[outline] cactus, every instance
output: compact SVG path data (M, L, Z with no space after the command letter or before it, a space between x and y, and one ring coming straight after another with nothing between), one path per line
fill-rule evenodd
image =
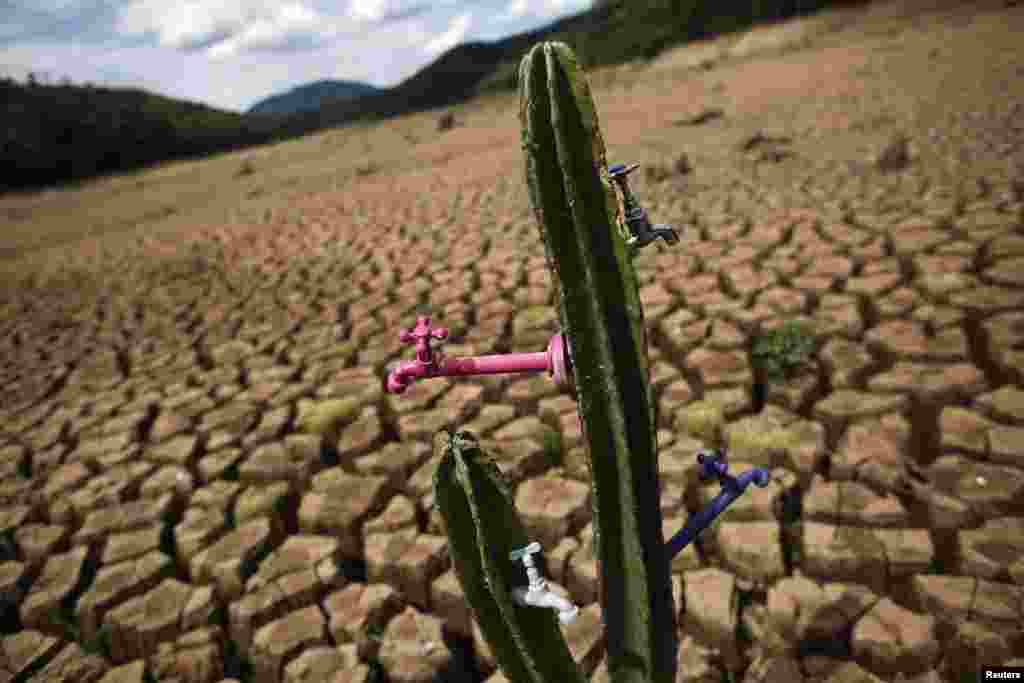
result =
M767 486L770 474L759 467L735 477L729 475L725 452L704 450L696 455L702 477L719 479L722 492L665 542L659 500L655 403L650 383L644 319L631 255L658 238L675 245L679 238L671 226L651 225L629 191L624 178L635 166L606 168L604 146L586 79L570 48L551 41L535 46L522 60L519 73L520 111L528 190L544 244L547 261L557 281L556 304L564 331L552 337L546 352L437 360L428 342L446 337L447 330L431 328L428 317L418 318L416 329L402 331L401 340L417 343L417 360L402 364L387 376L386 390L399 394L414 380L432 377L547 370L555 382L575 392L592 475L595 556L600 566L600 601L603 615L608 673L614 683L671 683L675 680L678 644L670 576L670 561L752 484ZM575 664L551 611L534 607L553 607L567 623L579 609L549 591L532 557L541 547L527 538L497 467L484 458L471 434L449 435L434 480L435 502L445 522L453 564L476 620L510 683L581 683L586 679ZM520 569L511 561L522 559L530 585L523 589ZM620 215L613 180L620 185L625 201Z
M637 281L626 242L631 235L619 216L616 194L606 166L604 145L585 75L568 45L552 42L537 45L522 59L519 76L521 125L529 195L542 236L549 266L558 282L556 305L569 343L581 420L592 472L596 554L601 570L600 599L606 632L608 670L615 683L669 683L675 679L677 643L669 564L665 552L659 503L654 399L650 384L644 323Z
M561 43L541 43L525 56L520 66L521 120L529 194L541 232L549 265L558 281L557 306L569 343L580 417L591 463L597 561L601 567L601 598L609 674L615 683L669 683L675 679L677 641L668 557L665 552L658 496L654 403L649 381L645 332L638 288L626 242L631 233L618 219L618 203L605 163L603 142L585 77L570 49ZM528 542L506 492L502 491L496 469L483 466L465 439L452 438L436 475L436 501L448 527L452 556L466 595L506 677L514 683L545 683L581 679L550 611L517 607L508 597L516 568L505 559L509 550Z
M527 535L516 514L510 493L497 466L486 458L470 433L462 432L449 436L434 478L435 503L444 518L449 540L449 553L461 585L478 623L507 679L512 683L585 683L586 679L575 664L552 611L515 605L510 597L513 585L522 582L521 571L509 561L510 552L529 543Z

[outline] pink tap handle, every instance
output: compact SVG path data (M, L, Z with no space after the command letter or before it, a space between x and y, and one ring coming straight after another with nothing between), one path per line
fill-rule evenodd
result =
M444 340L448 338L448 328L431 328L429 316L419 316L415 328L402 330L400 334L400 341L404 343L416 343L416 359L430 367L436 367L436 361L433 356L433 350L430 345L430 339Z

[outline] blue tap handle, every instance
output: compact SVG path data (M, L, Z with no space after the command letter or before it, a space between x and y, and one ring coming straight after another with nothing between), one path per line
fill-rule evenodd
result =
M768 471L762 468L756 468L743 473L737 477L727 474L728 467L725 454L717 451L702 450L697 455L697 460L701 467L701 478L718 478L722 490L708 505L695 514L690 516L683 528L665 544L669 562L688 545L741 495L752 482L763 488L768 485L770 478Z

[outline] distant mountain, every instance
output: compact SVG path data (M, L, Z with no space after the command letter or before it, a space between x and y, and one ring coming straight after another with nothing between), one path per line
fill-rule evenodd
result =
M321 80L293 88L286 92L268 97L254 104L246 113L253 114L266 114L285 115L318 110L329 101L348 100L381 92L381 89L368 84L344 80Z
M638 59L649 60L671 47L745 29L753 25L774 22L814 12L830 6L861 5L872 0L720 0L714 3L697 0L597 0L590 9L558 20L540 28L491 42L476 42L457 45L399 84L353 100L331 100L318 109L295 113L282 123L282 129L292 135L346 124L360 120L369 121L455 105L481 94L515 89L518 64L524 54L537 42L556 40L568 43L586 68L614 65Z

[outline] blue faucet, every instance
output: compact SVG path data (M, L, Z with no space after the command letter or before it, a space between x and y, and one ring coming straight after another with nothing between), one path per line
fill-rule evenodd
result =
M762 468L754 468L736 477L728 474L728 466L725 452L711 449L701 449L696 456L701 469L700 476L703 480L718 478L722 490L709 504L695 514L690 516L683 528L666 542L666 551L670 561L689 544L740 496L741 496L752 481L762 488L768 485L770 478L769 472Z

